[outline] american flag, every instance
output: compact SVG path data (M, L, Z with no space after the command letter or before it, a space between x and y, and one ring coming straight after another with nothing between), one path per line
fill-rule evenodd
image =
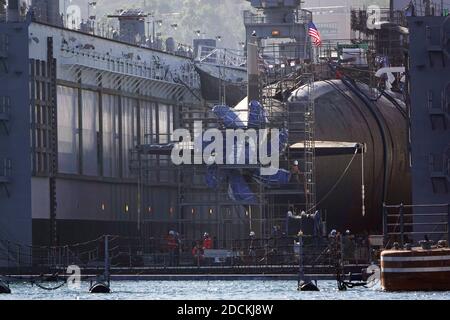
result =
M317 29L313 22L310 22L308 26L308 32L309 36L311 36L313 40L313 44L318 47L322 44L319 31Z

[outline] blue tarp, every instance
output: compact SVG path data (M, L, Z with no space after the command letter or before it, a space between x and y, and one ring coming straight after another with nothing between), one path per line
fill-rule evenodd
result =
M279 169L277 173L273 175L266 175L256 174L255 173L254 178L261 182L265 184L274 186L285 185L289 183L290 179L290 172L288 171L283 169Z
M224 105L220 105L213 108L213 112L217 118L221 121L226 128L231 129L241 129L245 128L245 124L241 121L237 115L230 107Z
M286 149L288 146L288 140L289 136L288 134L288 130L284 128L283 127L280 131L279 140L280 150L279 148L280 154L284 153Z
M216 166L209 166L205 179L208 187L215 189L225 182L225 178L228 178L228 189L230 198L236 201L245 202L251 202L255 201L255 197L248 184L245 180L241 172L231 169L226 171L220 177ZM239 118L235 112L230 107L223 105L213 107L213 112L220 122L228 129L246 129L245 125ZM248 128L252 128L256 129L263 128L268 124L267 114L262 105L256 101L251 101L249 105ZM277 186L289 183L290 177L289 171L281 169L274 175L261 175L259 171L248 174L260 182L272 186ZM281 155L285 151L288 145L288 133L286 129L280 129L279 142L279 150ZM229 155L234 155L235 161L238 147L235 143L234 150L226 150L226 142L224 139L223 144L225 158ZM246 163L249 163L249 155L250 149L247 141L245 147L245 155ZM271 155L270 145L270 141L267 141L268 145L268 154ZM203 149L211 142L203 142ZM227 163L226 158L223 163Z
M236 201L251 202L255 201L255 197L242 175L233 172L229 176L229 195L231 199Z
M286 150L288 146L288 138L289 138L288 134L288 130L284 128L281 128L279 132L279 154L282 155ZM270 137L268 137L267 146L267 152L270 157L272 154L271 144Z
M268 120L266 112L261 104L257 101L251 101L249 105L248 122L248 127L251 128L263 128L268 124Z
M207 186L213 189L217 189L221 183L225 180L225 178L222 174L221 176L218 171L216 166L209 166L207 170L206 176L205 178Z

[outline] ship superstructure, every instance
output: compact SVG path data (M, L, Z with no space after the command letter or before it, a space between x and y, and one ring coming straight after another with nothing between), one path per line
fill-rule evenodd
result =
M278 49L280 52L280 56L290 57L292 59L306 59L310 58L310 43L307 35L308 29L308 24L312 19L311 12L301 9L300 4L300 0L286 0L282 1L270 0L250 0L253 10L244 12L244 22L246 29L246 33L247 43L252 36L256 36L258 43L260 47L269 47L270 43L275 43L279 44Z

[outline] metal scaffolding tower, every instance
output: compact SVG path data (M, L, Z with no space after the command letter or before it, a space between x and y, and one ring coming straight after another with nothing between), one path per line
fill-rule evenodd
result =
M301 143L304 147L293 151L288 147L280 158L280 169L291 171L291 179L286 185L269 185L256 181L253 174L262 168L262 164L221 164L208 166L203 159L196 156L193 145L186 145L183 150L191 153L194 163L177 166L167 162L165 166L160 166L160 158L164 157L170 162L169 156L176 142L170 141L166 144L160 144L156 141L144 141L134 152L132 167L139 175L139 191L151 186L163 186L162 182L155 178L166 172L171 177L166 182L177 187L178 191L176 204L171 212L170 221L165 220L165 225L176 229L191 240L197 238L207 231L215 235L218 247L230 247L233 240L246 238L251 230L261 237L270 237L274 229L283 229L286 221L286 213L291 205L299 212L314 213L316 201L314 125L315 127L314 100L314 79L312 74L308 73L304 64L290 70L279 66L261 73L260 82L260 92L261 102L267 114L268 123L267 127L287 130L289 134L288 146ZM215 128L225 133L212 109L213 105L203 104L180 104L174 117L174 128L185 128L194 137L195 125L201 121L203 129ZM230 188L228 178L217 182L217 188L207 187L206 178L209 170L216 170L217 176L228 176L220 173L231 171L242 177L249 187L253 196L246 200L230 198ZM307 99L289 103L289 98L294 90L305 90ZM232 110L237 113L248 112L248 107L243 103ZM298 161L300 175L292 174L293 161ZM157 221L142 219L143 224ZM153 136L150 131L146 136Z
M304 106L304 128L305 126L304 135L304 161L305 183L305 205L307 213L312 213L316 205L316 191L315 168L315 117L314 94L314 76L311 74L304 74L305 82L303 89L307 91L307 100L302 103Z

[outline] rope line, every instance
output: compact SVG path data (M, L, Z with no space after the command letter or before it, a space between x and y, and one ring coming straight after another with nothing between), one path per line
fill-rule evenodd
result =
M48 291L52 291L57 290L61 288L66 285L66 282L63 282L59 285L55 287L46 287L36 282L32 282L31 281L32 285L36 285L38 288Z
M308 212L310 212L315 209L329 197L334 191L346 175L358 152L358 149L356 149L350 161L345 169L339 178L333 186L324 197L313 206Z

